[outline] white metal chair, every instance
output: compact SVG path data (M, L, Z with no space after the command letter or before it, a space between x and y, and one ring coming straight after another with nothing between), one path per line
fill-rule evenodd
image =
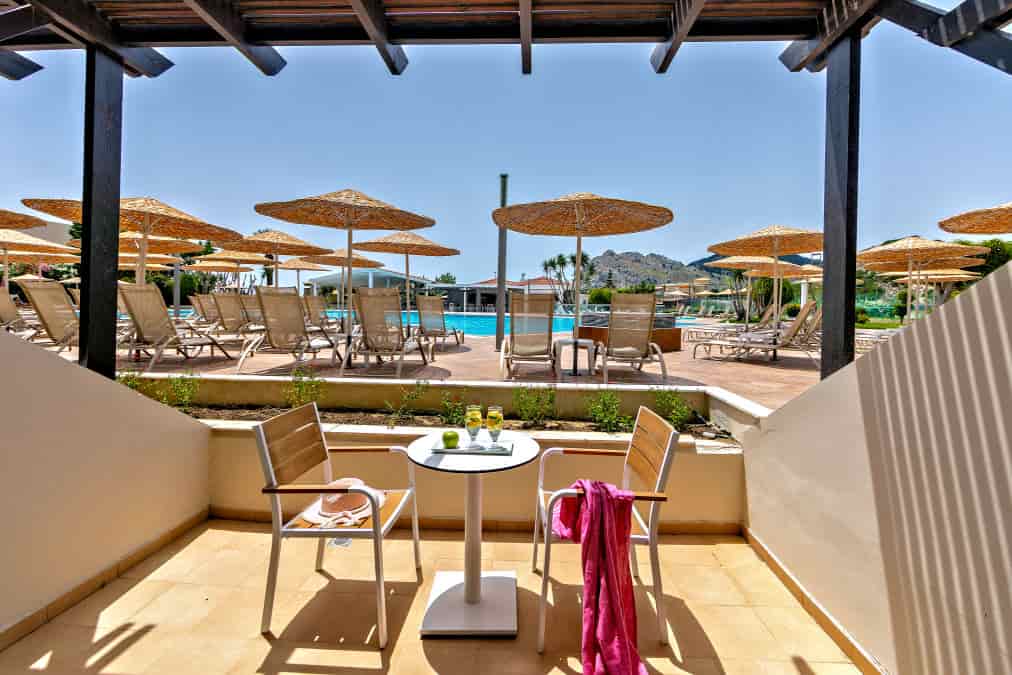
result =
M410 501L412 509L412 531L416 569L421 569L417 502L415 494L414 465L408 460L406 448L379 446L337 447L327 445L322 429L316 404L310 403L259 424L255 432L266 485L262 491L269 496L272 518L272 541L261 628L263 633L269 632L275 594L282 538L290 537L317 538L316 570L323 570L326 539L332 538L372 539L376 581L378 642L381 649L387 645L387 627L383 567L383 540ZM361 487L338 488L328 486L334 477L329 455L363 452L404 454L407 466L407 488L385 491L386 499L382 507L373 493ZM364 495L369 500L371 515L356 526L322 527L302 518L304 511L286 522L281 509L281 496L287 494L341 494L356 493ZM324 484L295 484L294 480L323 463Z
M667 632L658 547L658 533L661 505L668 499L664 493L678 441L678 434L672 426L653 411L641 406L638 412L633 434L627 450L551 447L544 452L540 460L534 530L532 570L537 571L537 559L540 530L543 534L544 556L538 626L537 648L539 653L544 651L546 613L552 542L557 540L552 533L552 515L556 506L562 498L579 496L580 492L574 489L564 489L552 492L544 490L544 477L546 461L553 455L590 455L624 458L622 489L629 489L632 472L650 491L634 492L634 500L649 503L649 511L645 522L638 509L633 508L630 541L630 553L633 575L639 579L635 545L649 546L652 579L661 645L667 643Z

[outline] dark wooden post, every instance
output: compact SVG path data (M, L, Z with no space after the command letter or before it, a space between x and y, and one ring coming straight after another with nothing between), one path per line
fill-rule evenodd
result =
M824 269L823 322L821 354L821 376L825 378L854 360L854 341L858 183L861 42L860 28L853 28L829 50L827 61L826 130L824 208Z
M98 47L90 45L87 49L84 131L83 203L82 224L80 341L79 364L110 378L115 378L116 355L117 281L122 123L123 64Z
M507 228L500 227L498 234L498 256L496 302L496 350L500 350L504 339L504 335L506 300ZM507 192L508 174L500 174L500 206L504 207L507 203Z

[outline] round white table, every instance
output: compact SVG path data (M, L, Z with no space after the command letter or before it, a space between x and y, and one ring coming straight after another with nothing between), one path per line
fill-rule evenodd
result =
M530 435L521 432L503 431L499 439L500 444L513 443L512 455L433 453L432 448L441 443L443 429L417 439L408 446L407 453L410 460L420 467L431 470L466 475L465 540L464 549L465 568L462 572L442 571L436 573L420 631L422 636L516 636L517 629L516 573L511 571L481 571L481 548L482 512L481 506L482 474L510 470L532 462L539 456L539 446ZM492 441L483 428L477 439L478 444L488 445ZM462 446L470 441L465 430L458 430Z

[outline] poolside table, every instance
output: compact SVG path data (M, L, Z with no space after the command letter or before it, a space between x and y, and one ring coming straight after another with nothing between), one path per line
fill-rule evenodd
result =
M575 376L579 375L578 366L578 356L581 349L587 350L587 363L588 375L593 375L594 371L594 350L595 344L594 340L585 338L558 338L554 340L553 348L556 353L556 357L557 363L561 363L561 355L563 348L568 347L572 348L573 352L571 373Z
M470 454L440 454L432 451L441 441L443 429L417 439L408 446L407 455L412 462L425 469L460 474L466 476L464 564L464 571L439 571L435 576L420 631L422 636L483 636L516 637L518 625L516 572L512 571L481 571L481 504L482 474L509 470L526 465L539 457L539 446L529 434L504 430L499 439L500 444L512 443L512 455ZM483 428L476 441L488 445L491 440ZM469 441L466 431L460 429L461 445Z

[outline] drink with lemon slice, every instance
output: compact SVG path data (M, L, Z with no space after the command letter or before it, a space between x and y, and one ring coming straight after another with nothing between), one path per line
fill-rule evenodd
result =
M483 424L481 408L479 405L468 405L466 409L465 418L465 427L470 437L472 446Z
M501 406L489 406L486 421L486 425L493 442L493 447L498 446L498 440L503 428L503 412Z

